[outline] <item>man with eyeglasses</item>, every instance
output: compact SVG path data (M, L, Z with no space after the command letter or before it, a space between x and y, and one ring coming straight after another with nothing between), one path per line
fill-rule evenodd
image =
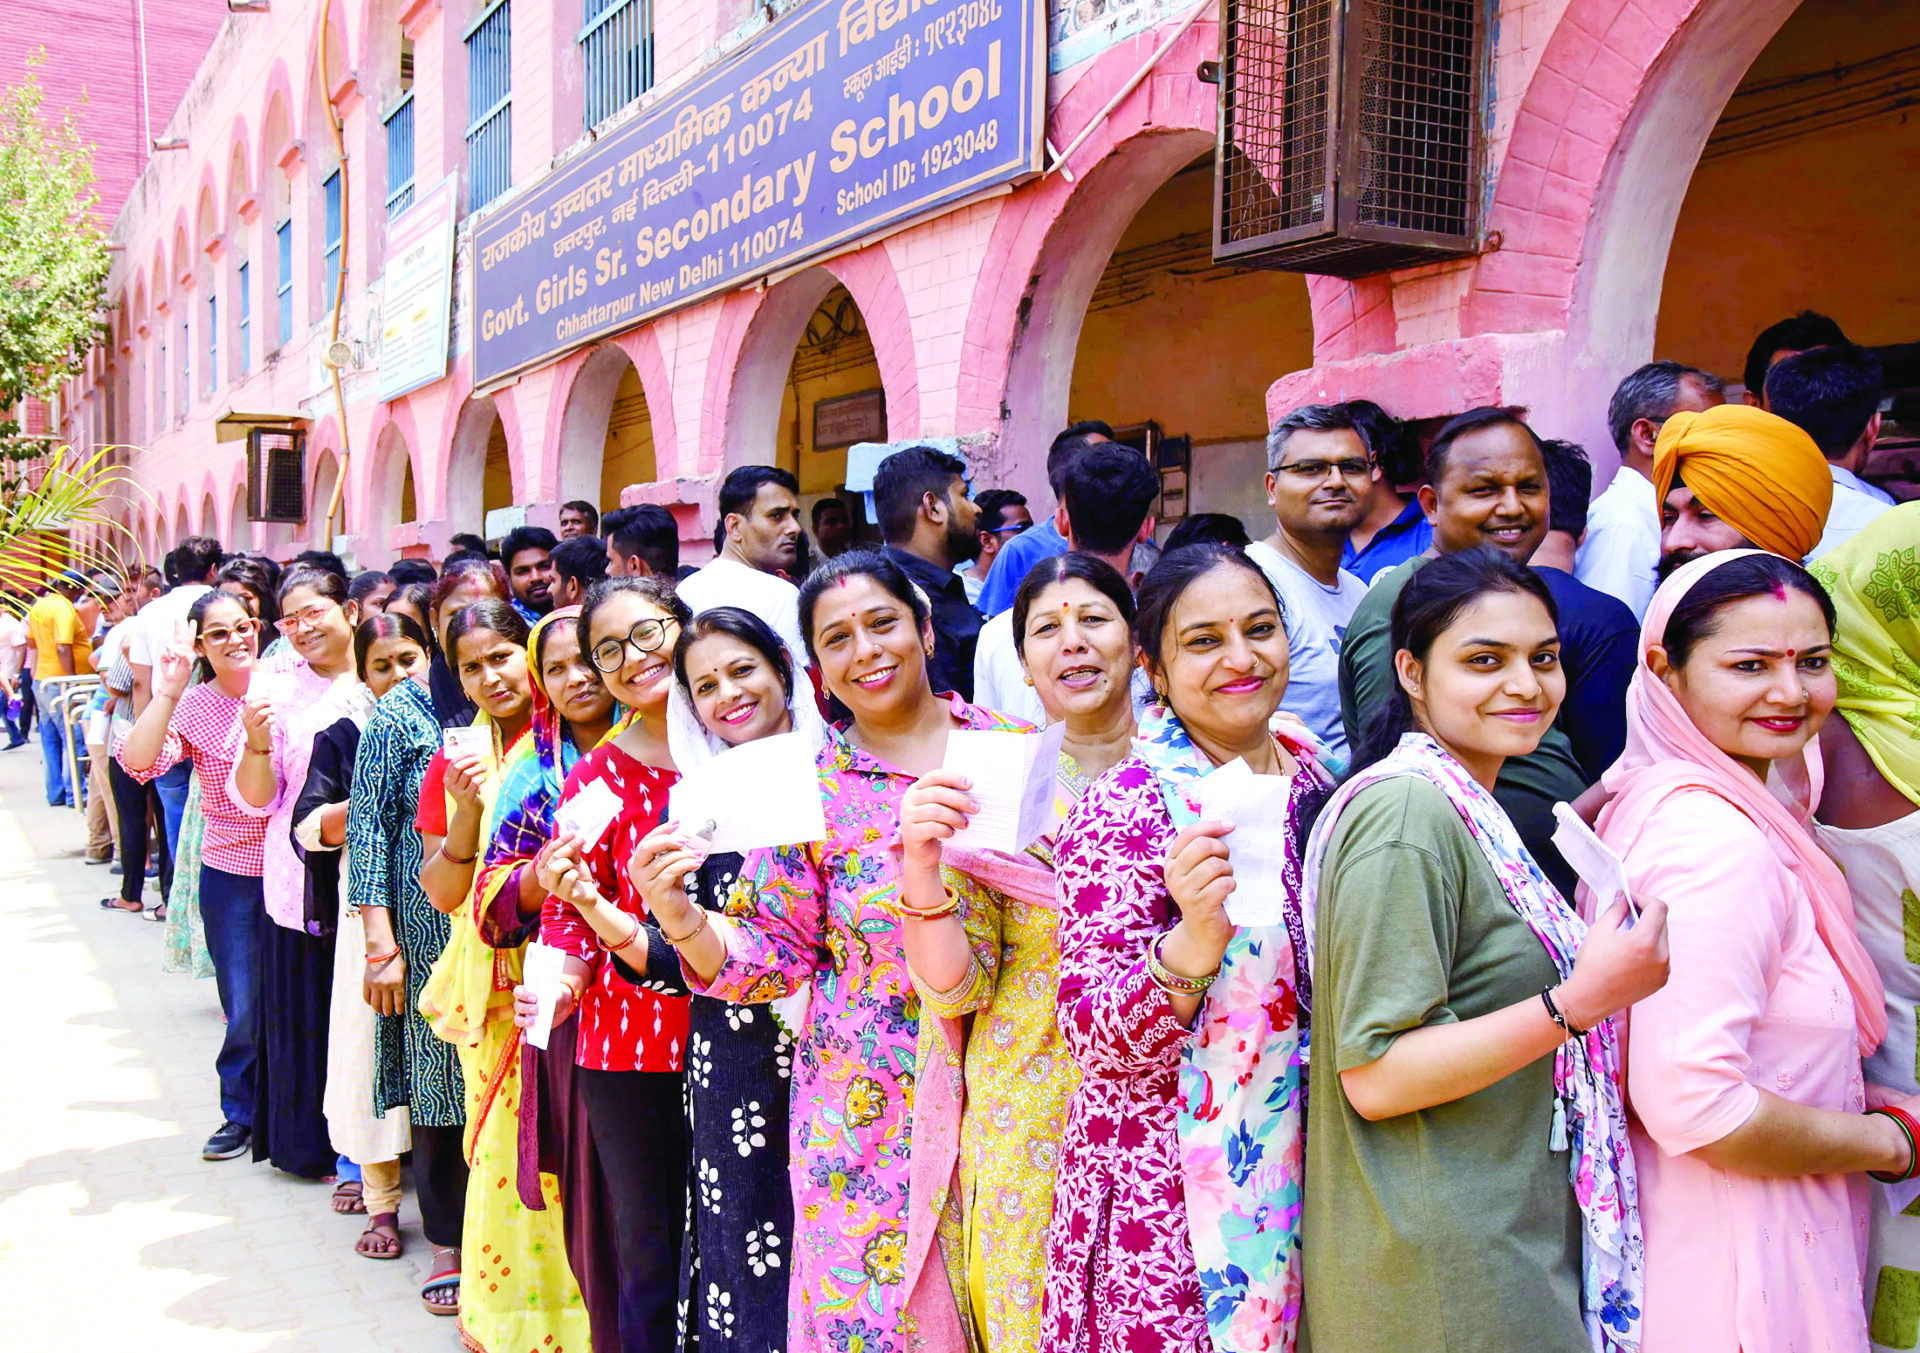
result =
M956 564L954 570L961 579L968 602L977 607L992 564L1004 544L1033 525L1033 519L1024 495L1011 489L989 489L976 494L973 499L977 512L975 531L980 547L978 558Z
M1277 523L1274 532L1249 546L1247 553L1268 577L1280 597L1289 644L1290 673L1281 707L1299 717L1343 763L1350 754L1340 715L1338 676L1340 651L1346 628L1368 589L1360 579L1340 566L1349 534L1365 514L1372 470L1366 443L1345 405L1306 405L1287 414L1269 433L1266 493Z

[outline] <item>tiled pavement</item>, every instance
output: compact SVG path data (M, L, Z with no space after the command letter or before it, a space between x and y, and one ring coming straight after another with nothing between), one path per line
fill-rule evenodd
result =
M44 806L36 744L0 754L0 1037L0 1347L12 1350L193 1350L197 1353L367 1353L376 1349L444 1353L461 1347L453 1320L427 1315L416 1296L430 1259L410 1193L402 1211L407 1254L391 1264L360 1260L349 1249L362 1220L331 1213L327 1185L306 1183L250 1161L202 1162L198 1150L219 1119L212 1063L222 1028L213 982L160 971L161 926L96 906L118 883L106 869L82 865L84 825L78 813Z

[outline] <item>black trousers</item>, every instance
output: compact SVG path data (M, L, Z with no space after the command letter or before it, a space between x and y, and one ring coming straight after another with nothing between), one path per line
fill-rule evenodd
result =
M149 839L149 810L155 822L163 822L158 792L150 784L143 784L122 769L116 759L108 758L108 776L120 829L121 899L134 904L142 900ZM163 897L167 896L172 880L172 864L166 848L164 828L158 832L160 877Z
M462 1245L464 1210L469 1171L463 1148L464 1126L424 1127L416 1125L411 1128L412 1163L424 1234L431 1245L446 1248Z
M679 1254L684 1224L688 1149L683 1106L683 1076L676 1072L605 1072L581 1068L578 1073L594 1143L609 1188L619 1270L621 1343L624 1353L670 1353L676 1346Z

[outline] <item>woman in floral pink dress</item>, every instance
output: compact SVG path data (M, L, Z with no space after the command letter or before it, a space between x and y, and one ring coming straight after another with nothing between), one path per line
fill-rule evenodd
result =
M854 713L850 724L832 731L818 761L828 836L815 844L749 853L723 915L695 908L675 882L698 867L700 856L675 842L637 854L632 865L664 934L677 946L694 991L739 1002L776 1001L812 984L794 1069L791 1175L795 1197L789 1353L906 1353L910 1346L950 1353L965 1346L952 1293L939 1263L908 1263L910 1129L920 1005L904 961L897 904L899 804L909 785L942 762L949 730L1020 727L929 687L926 671L933 640L925 601L895 564L876 554L856 550L816 569L799 596L800 624L829 691Z
M1288 644L1276 595L1263 574L1238 551L1195 545L1165 555L1141 586L1135 630L1159 699L1143 716L1133 755L1102 776L1068 815L1056 839L1061 954L1058 1010L1065 1041L1083 1076L1069 1104L1050 1241L1042 1349L1064 1353L1217 1353L1293 1348L1301 1301L1299 1222L1303 1167L1302 1018L1305 939L1299 929L1297 860L1288 859L1280 924L1235 926L1224 910L1234 885L1229 824L1198 820L1191 782L1239 758L1256 774L1290 781L1282 792L1290 858L1304 815L1332 786L1308 740L1268 732L1288 679Z

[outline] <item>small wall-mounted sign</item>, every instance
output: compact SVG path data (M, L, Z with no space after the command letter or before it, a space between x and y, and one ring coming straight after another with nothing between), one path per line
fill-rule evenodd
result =
M814 432L812 445L815 451L849 446L857 442L884 441L886 437L885 390L879 388L817 402L814 407Z

